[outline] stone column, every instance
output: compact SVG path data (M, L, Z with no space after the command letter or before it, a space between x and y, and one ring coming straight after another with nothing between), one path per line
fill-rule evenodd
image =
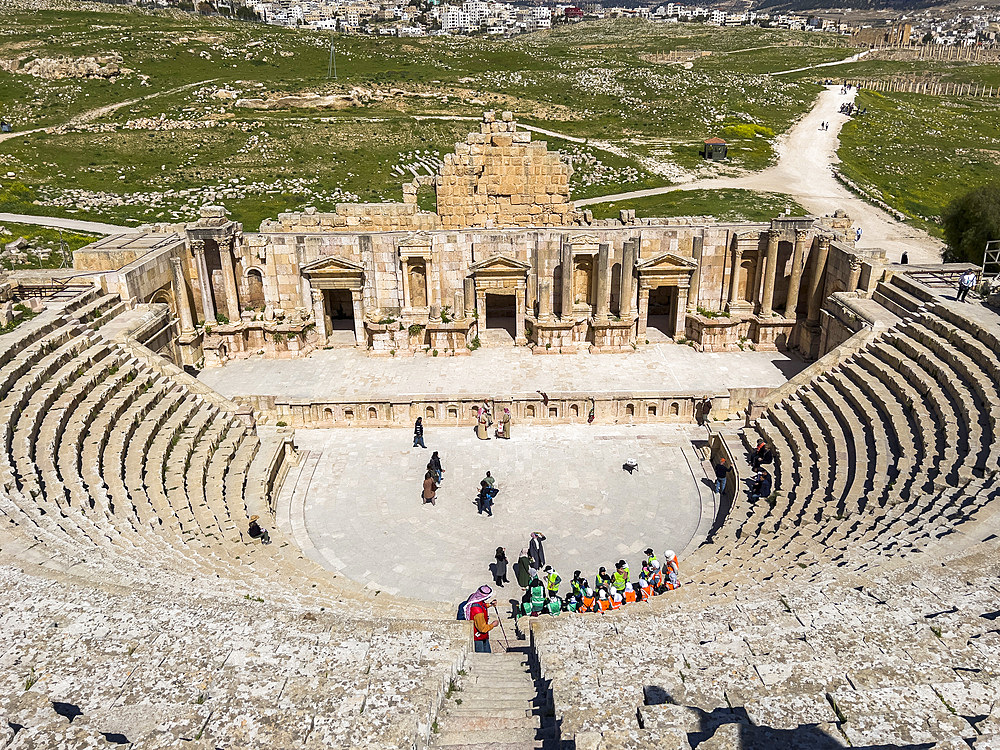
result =
M782 232L772 228L768 233L766 264L760 312L760 316L766 318L773 316L773 299L776 280L779 238Z
M638 242L630 239L623 244L623 257L620 284L620 316L624 319L629 319L633 313L634 295L634 272L638 247Z
M319 342L321 346L325 346L328 341L328 333L326 325L326 319L323 290L313 288L311 292L313 308L313 312L316 328L319 338Z
M465 317L470 318L474 317L476 310L475 306L476 302L475 281L473 277L469 276L463 280L465 308Z
M525 295L526 288L519 287L515 296L515 345L525 345L527 342L525 331L525 316L526 312Z
M562 273L562 302L560 316L567 320L571 319L573 315L573 274L574 276L572 246L567 244L562 247L561 259Z
M402 305L405 310L411 307L410 298L411 300L411 293L409 287L409 268L408 259L404 257L401 259L402 279L402 286L403 298Z
M364 327L363 289L352 289L351 293L353 309L355 335L357 345L365 346L367 345Z
M465 297L463 289L459 288L453 291L453 308L454 312L453 316L456 321L464 320L466 317Z
M796 230L796 236L789 284L784 313L784 317L794 320L796 316L802 273L807 249L811 235L810 230Z
M730 279L730 287L729 291L727 309L731 311L741 303L737 298L739 291L743 250L739 244L738 237L733 251L732 268Z
M850 260L850 267L851 271L848 283L847 290L849 292L853 292L857 290L860 280L863 261L861 257L856 255L851 255Z
M638 315L637 334L639 338L643 339L647 329L649 294L649 289L640 280L638 296ZM638 343L644 343L643 340Z
M209 274L205 257L205 252L204 241L196 240L190 244L195 254L198 279L202 298L203 314L206 323L211 323L215 322L216 316L211 287L211 278Z
M225 289L227 314L230 321L237 324L240 320L240 306L234 266L235 257L231 247L224 249L220 248L220 259Z
M703 250L703 242L704 238L701 236L696 236L692 238L692 256L697 264L692 274L688 296L687 310L692 313L696 312L699 300L700 284L701 259Z
M595 318L602 321L608 320L610 315L610 245L601 242L596 260L596 313Z
M686 319L688 306L689 286L679 286L677 289L677 300L674 337L677 339L685 336L686 332Z
M807 324L813 327L818 326L823 299L825 271L831 241L828 235L820 235L817 242L815 262L807 289L808 299L808 311Z
M190 335L195 333L193 318L186 283L183 273L181 258L171 257L175 303L180 321L182 335Z
M428 257L425 260L425 292L428 303L428 307L435 306L441 307L440 283L435 283L434 278L436 271L436 264L434 264L432 258Z
M551 320L552 314L552 282L548 279L543 278L538 281L539 307L539 321L547 321Z

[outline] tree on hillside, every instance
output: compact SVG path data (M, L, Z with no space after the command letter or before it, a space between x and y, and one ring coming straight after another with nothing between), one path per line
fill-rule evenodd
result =
M991 183L974 189L952 200L943 212L942 220L947 247L945 260L953 262L965 262L982 264L987 240L1000 240L1000 183Z

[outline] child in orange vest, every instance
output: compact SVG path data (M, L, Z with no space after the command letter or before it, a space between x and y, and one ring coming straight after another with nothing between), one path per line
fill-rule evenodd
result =
M639 583L640 591L642 595L642 601L649 601L654 595L653 591L653 587L644 579L640 579Z
M633 584L629 583L625 586L624 599L625 604L635 603L637 599Z

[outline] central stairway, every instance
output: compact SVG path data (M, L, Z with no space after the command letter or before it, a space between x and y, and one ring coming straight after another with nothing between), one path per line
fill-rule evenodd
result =
M528 648L515 648L503 653L501 644L494 639L494 645L501 653L471 653L466 656L466 673L461 673L457 682L453 682L443 704L431 736L430 747L472 750L556 750L560 744L546 682L533 678L527 657Z

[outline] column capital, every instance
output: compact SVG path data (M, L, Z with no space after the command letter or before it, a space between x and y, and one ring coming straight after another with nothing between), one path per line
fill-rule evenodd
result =
M741 259L743 254L743 249L737 244L733 249L734 258Z
M783 233L783 231L775 228L771 228L767 231L769 242L774 241L778 241Z
M321 289L312 286L311 291L311 297L313 302L321 302L323 298Z
M189 245L191 250L194 254L203 254L205 249L205 244L204 240L199 240L195 239L190 241Z
M860 271L862 267L864 261L860 256L856 255L850 255L850 267L853 272Z
M822 235L818 235L818 242L820 249L828 250L831 244L831 236L824 234L820 234Z
M796 241L802 241L808 238L812 233L812 229L806 229L798 228L795 232Z

